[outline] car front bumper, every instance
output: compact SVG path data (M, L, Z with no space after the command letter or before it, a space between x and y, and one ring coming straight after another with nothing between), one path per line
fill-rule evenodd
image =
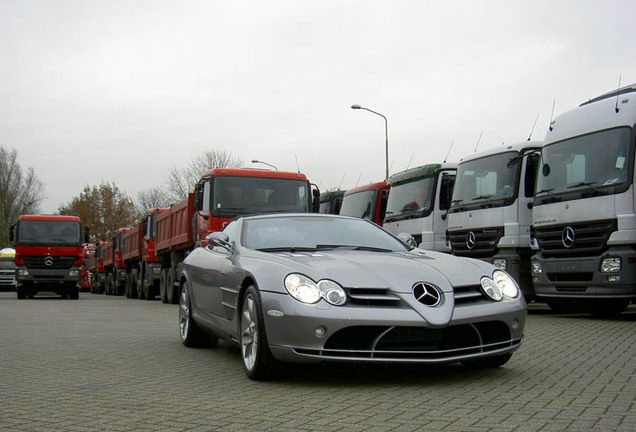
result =
M399 307L367 307L331 306L322 301L315 305L302 304L288 295L261 291L263 310L269 346L274 357L281 361L309 363L332 361L348 362L415 363L437 364L450 363L513 352L522 344L527 308L523 299L502 302L480 301L470 304L456 305L452 312L452 318L444 325L431 325L425 318L425 311L404 307L405 302Z

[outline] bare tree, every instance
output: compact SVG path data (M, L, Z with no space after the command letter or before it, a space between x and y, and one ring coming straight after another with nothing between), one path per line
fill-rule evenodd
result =
M32 167L24 173L17 161L17 153L15 149L8 151L0 145L0 247L9 243L9 226L14 223L21 214L31 214L39 212L39 206L44 197L44 187L37 177Z
M135 204L138 214L143 215L150 209L155 208L162 208L170 206L170 201L165 190L160 187L151 187L147 189L139 192L136 199Z
M173 203L179 202L186 198L188 193L192 191L204 172L216 168L236 168L240 167L244 164L242 160L232 155L228 152L224 150L207 150L202 153L192 158L191 162L185 169L174 166L171 168L165 180L166 190L166 195L169 201Z

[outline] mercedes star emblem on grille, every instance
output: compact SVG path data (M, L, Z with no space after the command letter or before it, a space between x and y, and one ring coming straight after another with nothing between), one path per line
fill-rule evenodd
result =
M433 307L439 305L441 301L442 297L441 291L436 287L430 284L424 283L418 283L413 286L413 293L417 301L427 306Z
M563 230L561 238L563 246L566 248L570 248L574 245L575 239L575 233L573 228L568 226Z
M53 257L49 256L47 256L46 258L45 256L44 263L45 265L50 267L51 266L53 265L54 261Z
M476 241L476 237L473 231L471 231L467 233L466 240L466 245L469 250L471 250L475 247Z

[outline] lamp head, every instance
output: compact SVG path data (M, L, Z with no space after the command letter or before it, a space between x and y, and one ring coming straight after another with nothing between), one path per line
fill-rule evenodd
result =
M360 109L363 107L359 106L361 105L355 104L351 106L351 109Z

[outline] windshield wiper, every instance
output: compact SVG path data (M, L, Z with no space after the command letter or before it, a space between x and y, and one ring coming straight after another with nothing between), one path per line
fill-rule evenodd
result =
M545 193L552 197L555 195L550 192L554 190L554 188L550 188L552 189L544 189L535 193L535 196L538 196L540 194Z
M595 191L600 193L601 192L598 188L593 185L597 183L594 181L590 181L586 182L585 181L572 185L568 186L567 189L578 188L576 187L586 186Z
M254 250L265 252L314 252L318 249L309 247L291 246L283 246L279 247L258 248Z
M492 201L491 198L494 195L480 195L480 196L473 198L472 201L481 200L486 200L490 202Z
M345 245L333 245L321 244L316 246L316 250L340 249L353 250L376 251L377 252L392 252L391 249L382 248L370 246Z

